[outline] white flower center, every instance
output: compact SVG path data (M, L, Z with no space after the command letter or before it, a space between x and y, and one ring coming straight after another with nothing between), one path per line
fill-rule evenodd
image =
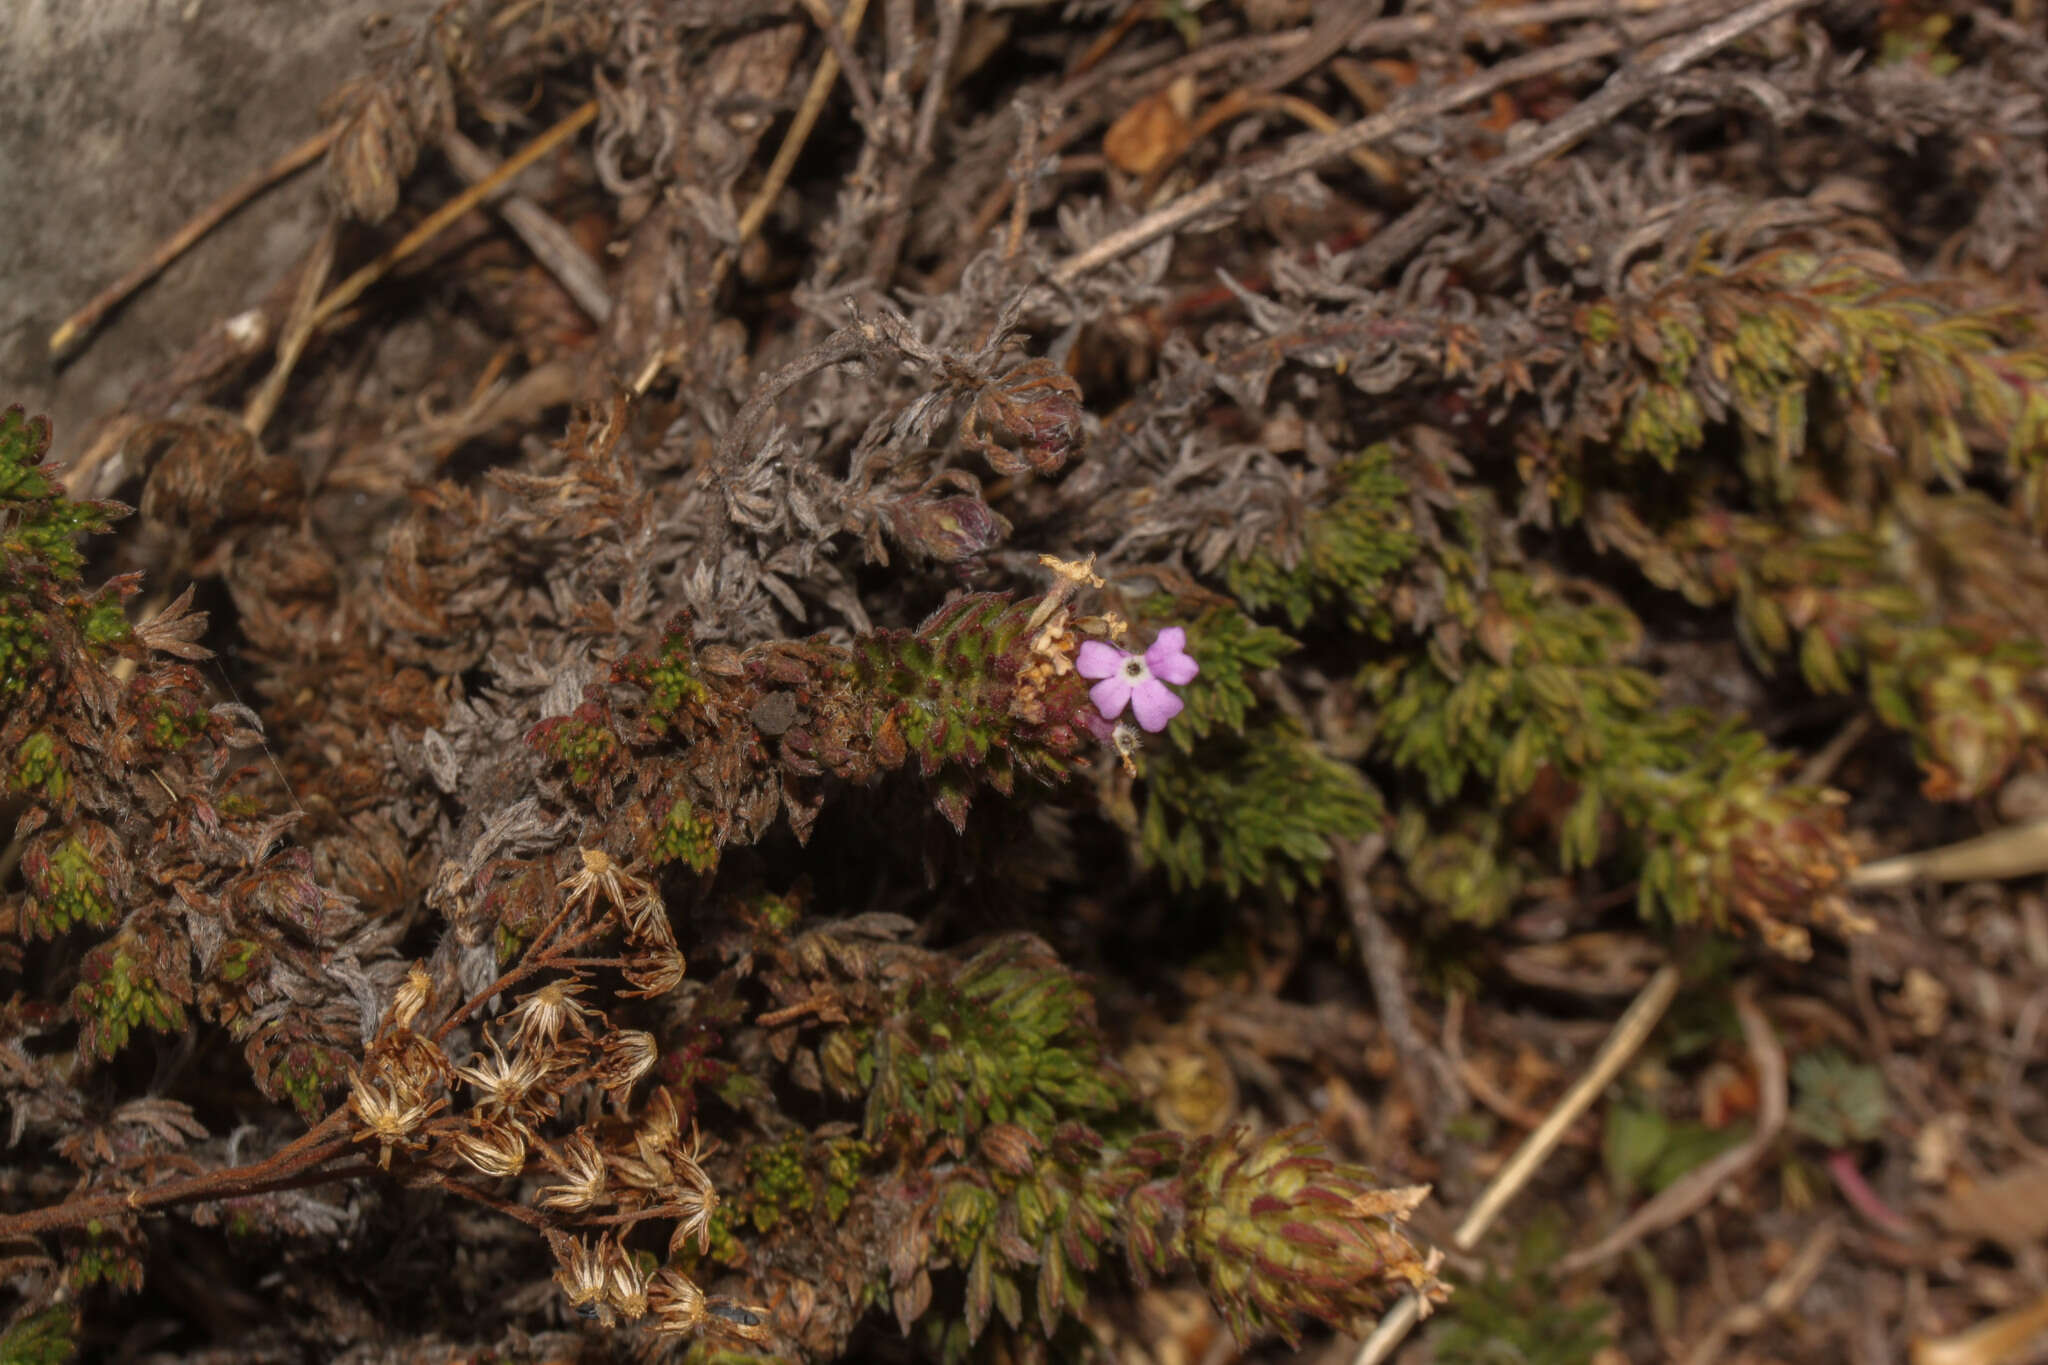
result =
M1129 656L1122 664L1121 671L1126 681L1134 686L1150 680L1151 676L1149 669L1143 659L1137 656Z

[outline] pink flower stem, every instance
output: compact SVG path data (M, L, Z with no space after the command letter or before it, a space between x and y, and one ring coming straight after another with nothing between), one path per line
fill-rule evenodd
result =
M1846 1150L1836 1150L1827 1157L1827 1168L1840 1194L1866 1220L1884 1232L1902 1239L1910 1239L1915 1236L1915 1230L1909 1222L1885 1203L1869 1184L1856 1164L1854 1154Z

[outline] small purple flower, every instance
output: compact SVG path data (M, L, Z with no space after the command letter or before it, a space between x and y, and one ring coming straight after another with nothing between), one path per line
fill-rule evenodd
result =
M1076 671L1085 679L1101 679L1090 690L1091 700L1104 718L1114 720L1129 703L1140 726L1148 732L1160 732L1184 708L1184 702L1166 684L1185 685L1198 675L1199 665L1185 650L1185 630L1179 626L1162 630L1142 657L1100 641L1085 641L1076 656Z

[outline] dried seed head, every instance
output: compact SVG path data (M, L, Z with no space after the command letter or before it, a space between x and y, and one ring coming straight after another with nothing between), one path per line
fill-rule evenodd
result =
M694 1333L705 1319L705 1297L693 1281L676 1269L664 1268L654 1275L647 1288L647 1305L655 1317L651 1327L658 1335L685 1336Z
M640 1127L635 1137L644 1158L653 1152L667 1149L679 1143L681 1132L681 1117L674 1100L672 1092L665 1087L655 1087L642 1107Z
M408 1028L424 1007L431 1002L433 994L433 980L422 964L416 961L411 967L405 980L395 994L390 1010L389 1028Z
M598 1319L605 1326L613 1325L614 1318L608 1301L608 1278L606 1265L598 1249L580 1239L549 1229L546 1235L559 1264L554 1278L572 1307L584 1316Z
M581 902L587 909L601 896L613 907L623 909L630 903L652 893L652 888L617 863L603 849L580 849L582 868L558 884L571 906Z
M673 1188L664 1192L667 1203L678 1210L678 1219L669 1243L671 1255L686 1241L695 1238L700 1255L708 1251L709 1225L721 1202L716 1188L700 1163L717 1150L717 1142L704 1145L693 1123L690 1151L675 1150L672 1155L671 1168L675 1184Z
M560 1151L548 1158L548 1164L564 1176L564 1183L543 1188L536 1201L537 1207L567 1213L576 1213L588 1210L604 1199L606 1188L605 1163L594 1142L586 1133L579 1131L567 1140Z
M406 1142L419 1125L448 1103L444 1096L429 1100L401 1074L381 1073L368 1078L352 1070L348 1109L363 1127L353 1138L358 1142L376 1140L380 1145L379 1165L388 1168L392 1147Z
M589 1021L596 1012L573 997L588 989L584 982L568 979L557 979L522 997L510 1017L513 1026L512 1039L515 1049L531 1050L555 1044L565 1026L573 1027L580 1035L589 1036Z
M637 890L622 906L628 937L637 943L673 950L675 945L674 932L665 904L658 891L650 884L636 880L632 884Z
M687 967L684 955L672 946L655 946L636 955L622 973L627 981L637 989L619 992L624 996L639 998L654 998L671 992L683 981Z
M617 1240L608 1240L600 1244L600 1258L604 1264L606 1283L606 1301L629 1321L644 1317L649 1308L649 1278Z
M502 1179L516 1176L523 1169L526 1153L524 1137L516 1127L487 1121L471 1129L457 1133L452 1140L458 1154L474 1168L486 1175Z
M546 1074L548 1063L531 1052L521 1052L516 1059L508 1060L494 1037L486 1037L492 1053L490 1060L479 1059L455 1073L478 1090L477 1109L503 1116L520 1106Z
M652 1069L657 1056L655 1038L649 1033L637 1030L617 1030L603 1038L600 1045L601 1054L594 1071L594 1079L608 1091L615 1105L623 1105L632 1086Z
M422 1093L452 1083L454 1070L441 1046L430 1038L415 1033L408 1027L400 1026L373 1044L369 1056L369 1068L379 1075L392 1077L401 1087Z

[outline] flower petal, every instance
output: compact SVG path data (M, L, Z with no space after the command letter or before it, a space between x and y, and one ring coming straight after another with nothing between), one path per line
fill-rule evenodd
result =
M1098 711L1107 719L1114 719L1121 714L1126 704L1131 700L1133 689L1127 681L1118 676L1112 676L1094 685L1090 690L1090 697Z
M1081 644L1075 663L1076 670L1082 678L1096 679L1107 678L1114 675L1128 656L1126 652L1104 642L1089 639Z
M1200 672L1198 663L1185 652L1185 630L1179 627L1172 627L1162 631L1145 653L1145 662L1154 676L1166 682L1181 685L1191 681Z
M1160 732L1184 708L1184 702L1162 683L1152 680L1134 689L1131 697L1133 711L1141 727L1149 732Z

